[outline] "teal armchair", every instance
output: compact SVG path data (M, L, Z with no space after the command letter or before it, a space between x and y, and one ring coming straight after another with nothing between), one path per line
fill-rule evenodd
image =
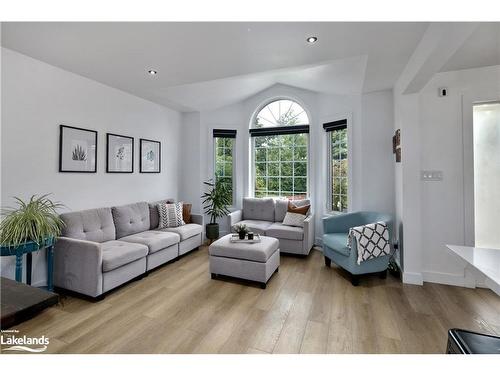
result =
M384 256L364 261L359 266L357 263L357 244L354 239L350 250L347 246L347 240L349 229L353 227L382 221L388 225L390 243L392 249L393 223L392 215L380 213L360 211L351 213L332 216L323 219L323 226L324 230L323 241L323 250L326 267L330 267L332 261L347 271L351 274L351 281L353 285L358 285L359 281L359 275L373 273L380 273L380 278L385 278L387 273L387 269L391 255Z

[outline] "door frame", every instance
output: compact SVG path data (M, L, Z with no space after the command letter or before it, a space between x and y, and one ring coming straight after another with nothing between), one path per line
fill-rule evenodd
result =
M473 106L481 103L496 102L500 102L500 90L480 93L466 93L462 94L462 132L463 154L463 189L464 199L463 203L464 211L464 245L469 246L475 246L475 219L474 190L474 156L473 133Z

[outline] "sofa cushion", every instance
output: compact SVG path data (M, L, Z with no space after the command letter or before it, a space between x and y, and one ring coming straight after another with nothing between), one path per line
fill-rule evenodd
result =
M297 207L301 207L306 205L310 205L310 201L309 199L297 200L277 199L276 201L275 212L275 216L274 221L277 222L282 222L288 210L288 203L290 202Z
M258 262L266 262L279 248L279 241L275 238L265 236L261 238L261 242L249 244L250 243L233 243L230 241L231 235L227 235L212 243L209 247L209 252L210 256L214 256L238 259L243 259Z
M120 238L120 241L123 241L133 243L137 243L145 245L149 248L149 253L153 253L160 250L164 249L180 242L180 235L173 233L168 233L158 230L150 230Z
M280 239L286 239L302 241L304 237L304 232L303 228L284 225L281 223L274 223L265 231L265 235L268 236Z
M119 239L123 237L149 230L150 224L148 203L144 202L139 202L121 206L112 207L113 218L116 229L116 238Z
M332 250L337 252L345 256L350 256L350 250L347 246L347 233L330 233L323 235L323 244Z
M273 198L243 198L243 220L258 220L274 222L274 216L275 204Z
M161 200L153 202L148 203L149 208L150 224L150 228L148 229L157 229L159 225L159 219L158 204L161 203L173 203L174 199L169 198L167 199Z
M163 232L167 232L174 233L180 236L180 241L183 241L194 236L199 234L203 232L203 228L201 225L192 223L190 224L186 224L178 227L172 228L167 228L160 230Z
M265 234L265 232L273 223L272 221L252 220L243 220L239 222L234 225L242 224L246 225L249 229L251 231L258 234L263 235Z
M116 240L103 242L101 246L102 252L102 266L103 272L108 272L132 262L147 256L148 252L148 247L142 244L132 243Z
M113 220L111 208L97 208L99 209L94 209L64 213L60 215L65 224L64 228L62 230L62 236L77 239L98 242L102 242L114 240L116 239L115 226Z

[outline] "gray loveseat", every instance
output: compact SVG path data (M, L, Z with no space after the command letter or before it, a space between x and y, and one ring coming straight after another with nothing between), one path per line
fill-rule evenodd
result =
M242 208L229 214L229 229L236 224L244 224L255 233L279 239L279 248L281 253L291 253L295 254L308 255L314 244L314 214L310 211L305 219L303 228L284 225L282 223L288 208L288 200L268 198L244 198ZM298 206L310 204L310 200L291 201Z
M92 297L98 297L122 284L135 278L202 245L203 227L203 216L194 214L190 216L193 223L174 228L158 229L158 216L157 203L140 202L127 205L108 208L100 208L61 214L62 219L66 225L60 238L56 242L54 253L54 286Z

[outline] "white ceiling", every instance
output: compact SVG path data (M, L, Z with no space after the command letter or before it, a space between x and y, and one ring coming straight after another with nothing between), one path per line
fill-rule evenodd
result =
M352 94L391 88L403 69L427 27L428 23L335 23L331 22L321 23L295 22L291 23L153 23L53 23L49 22L31 23L15 23L2 23L2 45L48 63L155 102L184 111L212 109L241 100L277 83L285 84L319 92ZM312 46L304 40L311 35L317 36L320 40ZM146 71L152 68L158 70L158 76L149 76Z
M450 59L440 71L450 71L491 66L496 65L500 65L500 23L483 23L477 28L461 47Z

